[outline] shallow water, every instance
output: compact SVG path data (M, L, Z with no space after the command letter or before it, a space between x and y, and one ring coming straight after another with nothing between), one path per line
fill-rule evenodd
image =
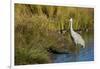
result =
M84 48L80 47L80 50L78 54L73 53L67 54L54 54L53 57L53 62L56 63L70 62L84 61L93 61L94 59L94 40L93 33L85 33L82 35L85 41L86 48Z

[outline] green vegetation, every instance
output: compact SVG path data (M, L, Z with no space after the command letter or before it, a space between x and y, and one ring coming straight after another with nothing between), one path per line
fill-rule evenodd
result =
M74 52L75 50L74 51L75 45L74 47L70 37L69 32L67 32L63 34L59 33L60 32L63 30L69 31L69 27L70 27L69 23L69 19L71 16L74 20L73 27L75 30L80 30L84 32L85 32L87 29L89 33L89 31L93 31L94 15L94 9L92 8L80 8L72 7L56 6L52 6L38 5L20 4L15 4L15 63L16 65L31 64L51 63L52 61L52 55L53 53L48 50L51 49L55 51L67 51ZM65 45L69 45L66 47L65 49Z

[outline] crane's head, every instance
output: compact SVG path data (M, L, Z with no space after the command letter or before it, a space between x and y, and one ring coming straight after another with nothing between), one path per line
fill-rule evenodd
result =
M70 18L70 22L74 21L72 20L74 19Z

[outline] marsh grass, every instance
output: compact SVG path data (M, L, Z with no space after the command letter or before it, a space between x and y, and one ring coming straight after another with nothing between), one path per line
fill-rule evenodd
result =
M51 63L52 61L51 56L52 58L51 52L47 51L50 49L52 49L56 51L63 50L67 50L71 52L72 52L76 51L74 49L73 43L70 38L69 32L66 32L64 35L59 33L60 30L64 30L69 31L69 19L71 16L74 20L73 28L76 30L80 30L84 32L87 30L89 31L93 31L93 26L94 12L93 8L78 8L72 7L56 6L52 6L38 5L20 4L15 4L15 38L15 65L33 64L40 64L47 63ZM67 48L64 47L67 45Z

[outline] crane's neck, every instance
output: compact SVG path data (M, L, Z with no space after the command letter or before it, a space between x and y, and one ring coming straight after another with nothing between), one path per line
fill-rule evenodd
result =
M70 27L70 31L73 32L72 22L71 20Z

